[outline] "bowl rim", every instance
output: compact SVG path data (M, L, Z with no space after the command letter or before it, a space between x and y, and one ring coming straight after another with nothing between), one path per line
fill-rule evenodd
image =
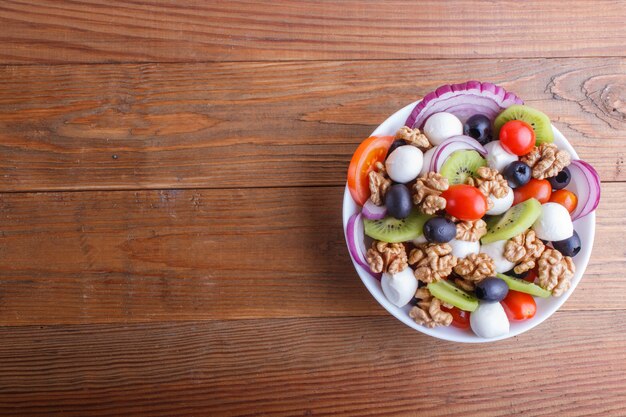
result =
M392 315L406 325L420 332L439 339L453 342L466 343L488 343L508 339L519 335L534 328L550 317L564 304L575 289L583 276L589 261L593 247L595 232L596 215L595 211L582 218L578 219L574 222L575 228L583 242L587 242L575 258L576 272L571 281L571 288L559 297L551 297L547 299L536 298L537 306L537 313L532 319L521 321L512 321L510 332L503 336L487 339L478 337L470 331L450 327L438 327L431 329L417 324L408 315L409 305L400 308L389 302L383 293L379 281L357 263L348 250L348 253L356 271L364 285L380 305ZM396 111L375 129L370 136L383 135L393 135L398 128L402 127L410 112L420 99ZM360 211L360 207L353 201L346 182L343 201L342 211L344 238L348 246L346 233L348 220L355 213ZM559 147L568 151L574 159L579 159L575 150L560 131L552 125L556 143Z

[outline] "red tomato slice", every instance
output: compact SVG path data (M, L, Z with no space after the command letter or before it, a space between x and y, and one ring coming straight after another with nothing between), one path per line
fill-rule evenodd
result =
M348 186L352 197L356 203L362 206L366 202L370 195L368 175L372 170L376 162L384 162L388 150L394 140L394 136L372 136L361 143L353 155L350 164L348 171Z
M531 295L517 291L509 290L508 294L501 302L501 303L509 320L525 320L534 317L536 310L536 303L534 299Z
M462 329L470 329L470 312L464 311L456 307L448 308L441 305L441 310L448 312L453 316L452 326Z

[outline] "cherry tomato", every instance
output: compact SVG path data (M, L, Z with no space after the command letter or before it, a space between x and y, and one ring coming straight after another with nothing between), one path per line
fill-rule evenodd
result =
M446 212L451 215L461 220L473 221L482 218L485 214L488 208L486 199L482 193L475 187L463 184L451 186L440 195L446 200Z
M371 172L376 162L383 162L386 156L387 151L394 139L394 136L372 136L361 143L353 155L348 170L348 186L352 197L356 203L362 206L370 196L369 183L369 172Z
M456 307L448 308L441 305L441 310L448 312L452 315L453 319L451 324L455 327L462 329L470 329L470 312L464 311Z
M555 191L551 194L549 201L557 203L562 205L571 213L574 211L577 205L578 201L576 194L568 190L564 189L559 190Z
M513 205L515 205L531 198L535 198L542 204L549 201L552 192L552 188L550 182L544 179L542 180L531 178L529 182L523 186L514 189L514 200Z
M534 299L531 295L517 291L509 290L508 294L501 302L501 303L509 320L525 320L534 317L536 310L536 303Z
M503 125L499 134L499 138L502 146L506 151L519 156L528 154L533 148L535 144L535 134L533 128L525 122L518 120L511 120Z
M529 271L529 272L523 279L529 282L534 283L534 282L538 275L538 271L537 267L536 267Z

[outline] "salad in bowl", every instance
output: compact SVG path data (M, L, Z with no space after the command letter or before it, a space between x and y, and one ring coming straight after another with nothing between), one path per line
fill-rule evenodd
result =
M580 280L590 257L595 228L595 210L600 200L600 181L596 171L577 156L576 152L543 112L524 104L518 96L490 83L469 81L461 84L445 85L395 113L359 145L350 162L343 209L344 231L351 258L359 275L368 289L381 305L404 323L424 333L443 339L462 342L480 342L498 340L519 334L541 323L562 305Z

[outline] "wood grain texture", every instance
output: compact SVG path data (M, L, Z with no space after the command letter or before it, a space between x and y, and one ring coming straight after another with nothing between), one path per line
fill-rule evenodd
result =
M623 169L626 134L626 1L594 1L397 1L7 0L0 1L0 398L0 416L396 416L503 416L623 417L626 413L626 307L624 303L626 259L626 174ZM491 81L519 94L529 104L545 111L586 161L596 166L604 183L593 254L584 279L565 305L544 324L514 339L480 346L442 342L413 331L387 314L363 287L349 260L341 227L341 203L348 161L357 144L391 113L442 84L472 79Z
M626 181L623 150L626 139L626 59L606 59L490 60L343 62L254 63L67 66L8 66L0 69L0 191L172 188L204 188L343 185L348 162L357 144L390 114L441 84L475 78L493 81L519 94L529 104L544 110L575 146L580 156L595 165L604 181Z
M430 58L624 56L626 5L623 1L570 1L566 4L536 0L521 2L510 0L495 2L455 1L367 1L207 1L197 0L175 1L106 1L4 0L0 8L1 44L0 63L137 62L262 61L329 59L365 59Z
M239 416L265 415L280 416L370 415L375 416L512 416L623 416L626 387L626 312L559 312L549 322L521 336L490 345L460 345L436 340L411 330L390 317L278 320L248 320L120 326L80 326L0 328L0 414L20 416L108 416L131 415L161 416L184 415Z
M387 314L367 292L350 263L341 227L341 199L343 190L339 186L273 189L52 193L0 194L0 325L39 323L96 323L215 319L354 316ZM622 271L626 269L626 241L621 226L626 214L626 183L604 184L604 193L598 216L595 249L585 278L562 309L625 309L623 298L626 286Z

